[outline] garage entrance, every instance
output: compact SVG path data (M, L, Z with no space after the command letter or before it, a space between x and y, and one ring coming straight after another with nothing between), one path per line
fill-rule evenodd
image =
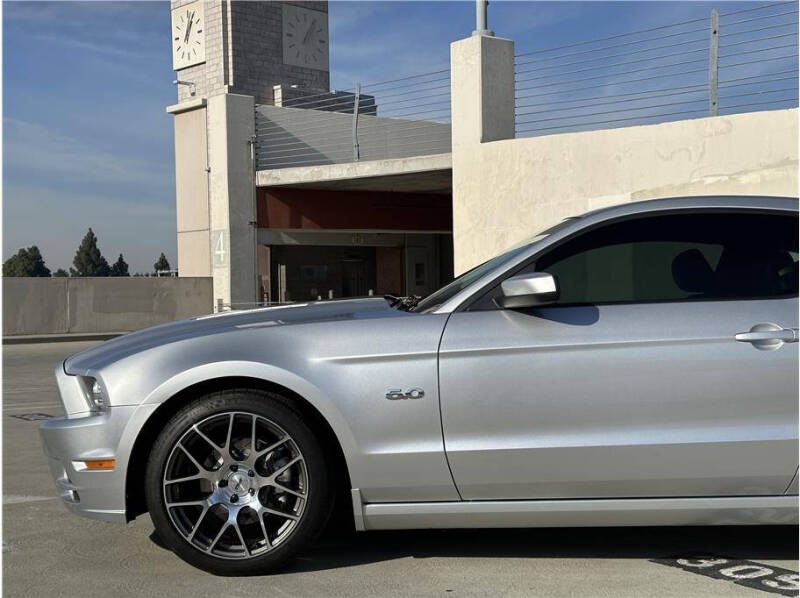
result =
M265 302L305 301L390 294L399 296L414 295L425 296L451 280L453 275L452 204L448 186L433 192L386 191L377 189L338 190L303 188L262 188L258 190L257 224L258 228L257 263L260 280L261 300ZM411 181L388 178L371 182L372 186L395 187L409 186ZM430 182L449 186L449 173Z
M362 297L372 295L427 295L452 279L453 264L452 253L452 238L450 234L377 234L307 233L303 235L284 233L277 235L264 232L261 237L272 237L272 243L261 246L262 290L266 302L306 301L333 298ZM327 244L315 244L315 237Z

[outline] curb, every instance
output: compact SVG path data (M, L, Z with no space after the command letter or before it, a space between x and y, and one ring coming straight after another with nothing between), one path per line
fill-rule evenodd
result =
M32 344L39 343L70 342L93 341L102 341L111 339L128 333L126 332L110 332L106 333L84 333L62 334L28 335L19 335L2 337L2 345Z

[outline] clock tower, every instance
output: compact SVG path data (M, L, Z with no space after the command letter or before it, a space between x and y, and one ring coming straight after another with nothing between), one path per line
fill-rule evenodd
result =
M178 102L197 97L207 97L220 93L233 93L253 96L256 103L273 104L273 88L278 85L322 92L329 91L328 2L315 1L293 2L230 0L172 0L171 5L172 60L177 80L188 84L178 84Z
M328 5L327 1L277 2L234 0L172 0L169 31L178 102L166 109L174 115L178 268L180 276L213 276L215 309L255 302L259 299L256 251L254 146L254 104L279 104L285 97L329 92Z

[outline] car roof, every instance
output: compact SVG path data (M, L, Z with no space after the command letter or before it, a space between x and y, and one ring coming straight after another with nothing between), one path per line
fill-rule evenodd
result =
M655 212L698 209L742 209L798 212L798 197L764 196L728 196L712 195L710 196L691 196L635 201L597 209L564 219L570 222L547 239L554 240L573 234L578 229L605 221L627 216L632 216ZM452 297L434 311L440 313L452 312L476 291L484 286L497 275L495 270L487 274ZM540 249L535 247L539 243L533 243L532 247L503 266L506 271L525 261Z
M726 196L714 195L712 196L691 196L642 200L624 203L592 210L577 217L581 219L600 216L602 219L631 214L638 214L653 211L659 211L677 209L710 208L735 208L798 211L798 197L762 196L740 196L730 195Z

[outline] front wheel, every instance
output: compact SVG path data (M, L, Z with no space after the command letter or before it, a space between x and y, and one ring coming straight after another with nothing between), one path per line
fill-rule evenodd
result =
M273 393L247 390L234 390L214 393L198 399L177 413L167 424L154 445L148 464L145 487L149 511L157 533L167 546L189 563L215 574L230 575L266 573L280 566L320 531L330 511L331 503L327 470L319 444L290 402Z

